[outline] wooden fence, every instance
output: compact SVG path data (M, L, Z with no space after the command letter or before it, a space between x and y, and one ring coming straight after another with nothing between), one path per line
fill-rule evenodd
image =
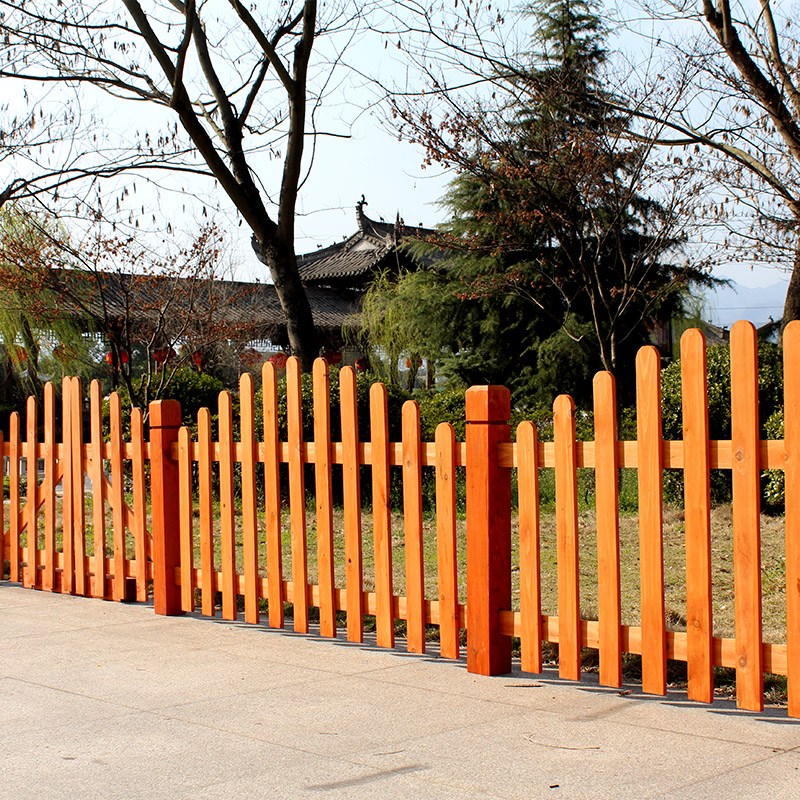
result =
M359 441L356 375L348 366L340 370L341 441L331 441L331 398L327 363L316 361L313 378L313 441L303 441L301 375L296 358L286 366L287 438L279 440L277 374L272 364L264 364L260 430L251 375L241 377L237 441L230 393L220 394L216 441L209 410L200 410L194 440L175 401L158 401L149 408L149 443L139 409L130 414L130 442L124 442L119 397L110 395L109 438L104 440L100 386L93 381L89 395L89 442L83 442L84 410L80 381L69 377L63 383L61 439L57 439L54 389L45 389L43 441L37 441L37 405L29 399L24 441L19 416L12 415L9 440L0 446L11 463L7 503L0 507L0 533L11 580L34 588L119 600L147 600L150 580L156 614L194 611L198 596L202 615L213 616L218 598L223 619L236 619L242 602L245 621L258 624L264 607L270 627L284 626L284 603L291 603L294 630L308 632L311 608L318 609L321 636L337 635L337 612L346 612L346 639L362 642L365 615L374 616L378 646L394 647L395 621L405 620L407 650L425 652L427 625L438 626L441 656L458 658L465 628L468 670L489 676L511 670L512 636L520 639L522 670L541 672L543 642L558 643L560 676L580 680L582 647L598 649L601 685L620 686L623 653L641 654L643 691L665 694L668 658L687 662L689 698L712 702L715 665L735 668L738 706L757 711L763 707L763 673L787 675L790 716L800 716L800 322L789 324L784 335L785 439L760 440L756 333L751 323L739 322L731 329L732 439L709 440L704 337L689 330L682 339L683 440L662 439L659 354L653 347L643 348L636 361L637 441L619 441L614 377L600 372L594 382L594 442L576 442L574 403L565 395L555 400L553 442L539 441L535 425L523 421L512 444L509 393L504 387L475 387L466 391L467 441L457 443L450 423L440 423L433 443L421 441L419 409L411 400L403 406L401 442L390 442L386 387L376 383L369 392L370 440ZM760 510L760 476L763 469L786 472L786 641L778 644L762 642ZM731 470L733 490L732 536L735 602L735 637L713 635L709 470L713 469ZM665 614L662 481L664 468L683 470L685 487L686 631L668 631ZM638 470L640 626L621 624L618 480L621 467ZM580 618L578 469L594 469L596 490L597 620ZM558 614L542 614L539 483L543 468L555 471ZM422 469L435 472L436 590L425 592ZM402 473L404 594L395 592L390 477L392 466ZM459 597L456 467L466 467L466 592ZM363 467L371 474L371 575L364 574L361 483ZM512 470L518 471L518 563L512 564ZM333 510L334 468L341 471L342 512ZM316 553L309 561L308 515L314 522ZM519 605L512 607L512 570L518 570ZM313 465L313 487L306 485L307 465Z

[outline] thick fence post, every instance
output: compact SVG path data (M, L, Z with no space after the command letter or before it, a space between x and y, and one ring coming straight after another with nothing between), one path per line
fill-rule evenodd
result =
M175 569L180 566L180 517L179 494L179 462L172 458L170 452L172 444L177 442L182 416L180 402L173 400L159 400L149 404L151 483L152 522L152 545L154 610L157 615L178 615L182 613L180 587L175 578Z
M511 609L511 469L499 465L498 450L499 444L510 442L510 394L507 388L499 386L471 387L466 393L467 579L467 664L469 672L485 675L505 674L511 670L511 637L500 633L499 611Z

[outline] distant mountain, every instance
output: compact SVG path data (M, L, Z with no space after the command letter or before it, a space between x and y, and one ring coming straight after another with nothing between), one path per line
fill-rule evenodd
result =
M746 287L733 282L729 285L706 291L700 316L717 325L729 327L737 320L748 319L758 326L768 323L770 319L777 320L781 317L788 286L788 278L763 287Z

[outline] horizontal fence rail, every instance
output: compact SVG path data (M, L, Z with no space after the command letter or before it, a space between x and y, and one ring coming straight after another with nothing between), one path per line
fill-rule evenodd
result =
M731 332L731 439L709 439L705 341L700 331L687 331L681 342L683 439L665 442L661 426L660 356L654 347L643 348L636 361L636 441L619 441L615 379L605 372L594 379L594 441L577 442L575 404L565 395L554 401L553 442L541 441L534 423L521 422L512 443L509 393L504 387L474 387L466 392L467 441L457 443L452 424L440 423L433 442L421 441L419 406L411 400L402 406L401 441L391 441L386 388L372 384L368 404L368 440L360 441L357 375L349 366L339 371L339 398L331 397L329 366L320 358L313 367L313 400L305 409L299 361L291 357L286 365L285 398L278 398L278 373L271 363L264 364L260 398L250 374L241 376L236 414L232 394L222 391L216 415L202 408L194 432L181 424L180 405L167 399L150 405L148 442L142 412L133 408L126 427L117 394L108 397L106 418L98 382L90 385L87 421L81 382L69 377L62 384L59 427L54 386L44 387L42 441L38 440L40 408L29 399L24 426L16 413L0 450L11 465L0 527L9 578L28 587L116 600L146 600L151 581L156 613L192 612L283 628L289 603L294 630L306 633L317 619L320 635L362 642L368 620L378 645L393 648L400 621L409 652L425 653L431 626L436 626L442 657L466 655L469 671L493 675L511 670L512 637L518 637L522 670L541 672L544 642L556 644L561 677L579 680L583 647L598 650L600 684L621 686L623 653L640 655L644 692L665 694L668 659L686 662L690 699L712 702L715 666L735 669L738 706L757 711L764 706L764 673L787 675L790 716L800 715L800 322L784 330L784 440L760 440L756 332L750 323L736 323ZM760 476L765 468L785 471L785 642L763 641ZM714 634L710 472L730 470L733 486L732 529L735 635L729 638ZM685 630L669 630L665 602L663 470L684 472ZM637 470L639 625L622 624L620 572L631 567L620 552L619 470ZM582 519L578 509L579 469L594 472L597 609L589 620L581 610ZM541 471L554 471L557 614L543 613ZM457 508L461 467L466 468L466 523ZM423 511L423 484L430 479L435 501L430 519ZM313 415L313 441L303 440L303 418ZM512 507L512 477L516 479L518 506ZM334 423L342 436L332 441Z

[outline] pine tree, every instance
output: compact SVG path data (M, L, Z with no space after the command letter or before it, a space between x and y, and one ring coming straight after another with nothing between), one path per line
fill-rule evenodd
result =
M581 388L564 382L580 380L586 393L595 368L609 369L621 376L631 373L635 350L648 339L652 323L675 314L688 281L708 282L702 270L671 260L680 243L677 208L665 206L641 193L648 152L626 143L621 136L626 120L609 110L601 74L607 58L601 22L588 0L542 0L528 10L536 28L528 68L504 75L506 94L493 109L474 108L434 129L430 115L419 119L418 138L427 144L431 158L457 165L458 173L443 201L453 218L426 247L435 249L436 280L463 301L461 310L449 316L453 323L447 366L467 382L498 375L488 362L515 373L521 391L543 395L565 390L580 394Z

